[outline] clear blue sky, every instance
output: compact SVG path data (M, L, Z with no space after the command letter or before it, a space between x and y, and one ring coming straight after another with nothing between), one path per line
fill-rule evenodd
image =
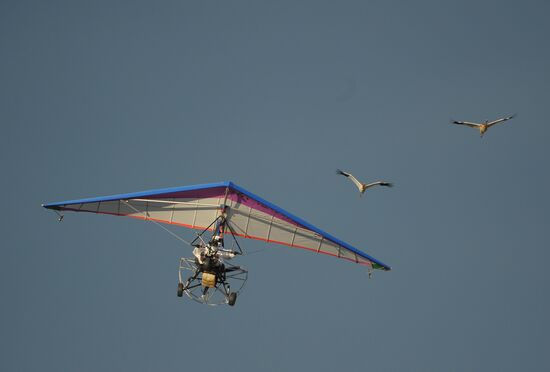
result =
M2 218L0 337L0 371L157 371L177 369L243 371L549 371L550 302L548 185L550 76L549 5L544 1L155 1L4 1L0 3L0 101L2 189L5 209ZM240 261L250 269L249 281L235 308L209 308L176 297L178 259L191 251L153 224L109 216L71 214L60 224L40 203L224 180L231 180L394 267L392 272L378 272L371 281L362 267L332 258L259 242L243 242L248 250L265 249ZM393 189L377 189L360 199L350 183L333 172L337 168L348 170L364 180L387 179L397 184ZM492 129L481 139L473 129L448 124L450 119L481 121L518 112L515 119ZM183 229L175 231L190 239L192 233Z

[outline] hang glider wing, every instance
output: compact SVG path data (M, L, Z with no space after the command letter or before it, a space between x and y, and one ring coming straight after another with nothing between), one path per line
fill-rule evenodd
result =
M123 216L181 226L201 230L206 229L220 214L225 205L226 220L234 235L244 238L255 239L326 254L383 270L391 270L389 266L267 201L230 182L222 182L200 185L162 189L133 193L52 203L43 206L49 210L87 212Z

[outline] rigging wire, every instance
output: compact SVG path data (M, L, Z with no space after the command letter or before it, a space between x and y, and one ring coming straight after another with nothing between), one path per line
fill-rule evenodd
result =
M147 214L142 211L140 211L133 206L126 200L120 200L123 202L132 209L138 213L144 214L146 222L147 221L149 221L154 223L161 228L177 239L186 244L192 246L192 244L170 230L158 222L152 219L148 219L148 218Z

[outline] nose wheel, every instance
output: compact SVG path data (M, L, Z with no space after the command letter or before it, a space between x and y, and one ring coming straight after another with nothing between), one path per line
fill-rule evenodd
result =
M229 294L228 299L228 305L230 306L234 306L237 299L237 293L233 292Z

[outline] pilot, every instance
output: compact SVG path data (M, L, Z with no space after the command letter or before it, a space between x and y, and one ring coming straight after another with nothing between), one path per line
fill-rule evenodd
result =
M192 280L195 280L201 272L215 273L217 275L225 276L225 266L222 259L232 259L236 255L234 252L221 250L223 247L223 239L220 235L215 235L207 246L203 243L196 245L192 253L195 257L195 262L197 267L193 275L187 279L183 287L183 291L188 288ZM208 287L203 288L203 296L207 293Z
M223 246L223 238L216 234L208 245L200 245L194 248L193 253L195 257L195 261L200 271L224 272L225 267L223 264L223 259L232 259L236 253L220 250Z

